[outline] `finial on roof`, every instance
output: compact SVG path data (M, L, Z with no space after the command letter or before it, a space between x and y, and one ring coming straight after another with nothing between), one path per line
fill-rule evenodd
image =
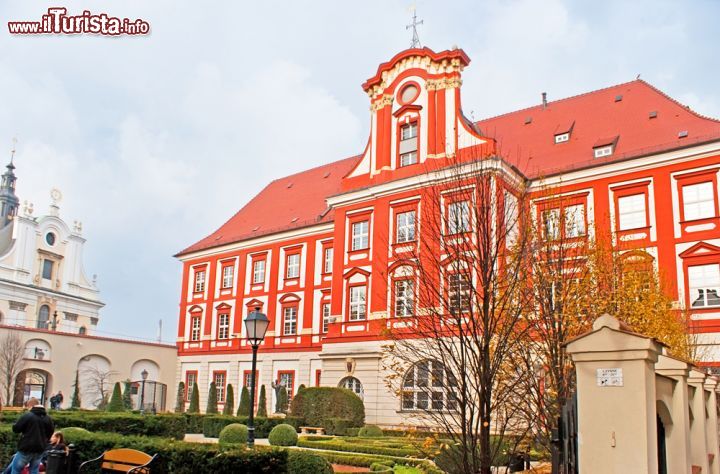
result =
M641 73L638 73L636 77L636 80L639 80L641 76Z
M421 44L419 38L417 30L417 26L423 24L423 20L418 21L416 13L416 6L414 4L409 8L413 12L412 23L406 26L406 30L412 28L413 34L410 48L421 48Z
M8 166L8 167L12 166L14 168L13 162L16 151L16 147L17 141L18 141L16 137L13 137L12 142L13 142L13 146L11 152L11 158L10 163Z

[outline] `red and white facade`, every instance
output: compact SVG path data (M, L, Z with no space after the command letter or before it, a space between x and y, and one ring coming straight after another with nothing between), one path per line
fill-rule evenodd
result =
M429 205L425 189L435 180L435 171L462 160L491 159L508 180L529 179L532 187L560 186L563 210L546 201L537 201L538 211L574 216L573 231L580 236L599 230L613 232L617 245L657 267L668 280L679 305L690 308L702 342L711 348L712 366L720 361L720 285L720 215L718 177L720 170L720 122L698 115L645 82L639 80L472 123L461 114L461 73L470 60L461 49L436 53L426 48L405 50L379 67L377 73L362 85L372 104L369 142L362 154L274 181L214 233L177 254L184 266L178 332L179 378L190 385L197 380L203 407L209 383L245 385L250 373L250 349L245 343L242 321L249 311L259 306L272 322L259 354L258 375L271 397L270 382L281 380L296 390L299 385L346 386L363 394L368 422L395 426L409 420L412 412L387 388L381 362L382 332L393 320L414 312L414 270L398 262L415 249L422 230L423 206ZM440 212L463 212L461 194L449 192Z

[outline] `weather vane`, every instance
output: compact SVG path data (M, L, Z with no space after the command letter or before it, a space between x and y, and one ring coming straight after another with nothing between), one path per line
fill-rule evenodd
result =
M13 142L13 146L11 152L11 165L13 162L16 151L16 147L17 141L18 141L16 137L13 137L12 142Z
M420 48L421 46L417 30L417 26L423 24L423 20L418 21L417 17L415 4L409 8L413 12L412 23L406 26L406 30L412 28L413 34L411 45L411 48Z

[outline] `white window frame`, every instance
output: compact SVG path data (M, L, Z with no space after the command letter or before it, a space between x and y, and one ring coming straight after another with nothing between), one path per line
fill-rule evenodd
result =
M400 167L403 167L418 163L417 149L412 151L409 151L400 155Z
M205 269L199 270L198 268L195 272L194 292L199 293L204 292L205 287L206 271Z
M431 360L424 360L412 366L406 373L403 379L401 391L401 411L421 411L426 412L453 411L457 409L457 380L440 362Z
M193 389L195 384L197 384L198 380L198 372L194 371L187 371L185 377L187 382L186 391L186 401L191 401Z
M614 150L613 151L614 147L613 145L605 145L607 146L603 146L595 148L594 149L594 156L595 158L599 158L612 155Z
M298 309L297 305L288 306L283 309L283 335L297 335Z
M454 309L455 314L469 312L471 301L471 280L469 276L461 272L455 272L448 275L447 293L448 312L452 313ZM457 305L454 304L457 297Z
M227 379L226 381L227 376L227 372L218 372L213 375L213 380L215 383L216 387L217 403L225 403L225 394ZM222 383L217 383L219 379Z
M322 303L322 325L321 332L326 334L329 330L329 325L331 321L331 303Z
M716 217L715 206L715 197L714 185L712 181L685 185L682 186L683 206L683 215L685 221L689 221Z
M258 259L253 262L253 284L257 284L264 283L265 279L266 267L266 259Z
M369 220L354 222L351 227L352 236L352 240L351 251L361 250L369 249Z
M191 320L190 341L195 342L200 340L201 324L201 316L191 316Z
M417 122L413 121L406 124L401 125L400 133L400 137L401 141L403 141L417 138L418 126Z
M554 136L555 144L563 143L569 141L570 132L566 132L566 133L557 134Z
M328 247L324 249L323 264L323 272L327 274L332 273L332 269L334 253L333 247Z
M542 227L543 237L548 240L556 240L560 238L560 208L544 209L541 214L542 218Z
M218 339L225 339L223 340L229 339L229 313L222 313L218 315Z
M355 394L362 399L364 398L364 390L361 382L355 377L349 376L342 379L338 385L339 387L347 389L351 391Z
M223 267L222 282L222 289L228 289L233 287L234 273L234 265L227 265Z
M566 238L574 238L581 237L586 235L585 204L579 203L565 206L563 211L564 215L565 235Z
M367 319L367 285L359 285L349 287L349 314L348 316L350 321L359 321Z
M467 199L462 201L457 201L449 203L447 209L448 216L447 217L447 226L448 234L452 235L471 231L470 230L470 203Z
M415 311L414 282L412 279L402 279L395 281L394 289L395 293L394 304L394 315L397 317L406 317L413 316Z
M622 231L643 228L647 226L646 193L640 193L618 197L618 230Z
M720 264L707 264L705 265L696 265L688 267L688 279L689 301L691 308L697 308L716 307L720 306Z
M300 272L300 253L295 253L287 255L286 260L287 264L286 273L286 278L291 279L295 278L299 278Z
M396 243L401 243L412 242L416 240L416 211L411 209L410 211L400 212L396 215Z

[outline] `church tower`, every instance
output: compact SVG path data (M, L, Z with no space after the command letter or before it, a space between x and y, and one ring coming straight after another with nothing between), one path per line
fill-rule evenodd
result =
M19 204L19 200L15 193L16 181L17 179L14 173L15 167L13 163L15 150L13 148L10 162L6 167L7 171L3 173L0 182L0 228L3 228L9 224L16 215Z

